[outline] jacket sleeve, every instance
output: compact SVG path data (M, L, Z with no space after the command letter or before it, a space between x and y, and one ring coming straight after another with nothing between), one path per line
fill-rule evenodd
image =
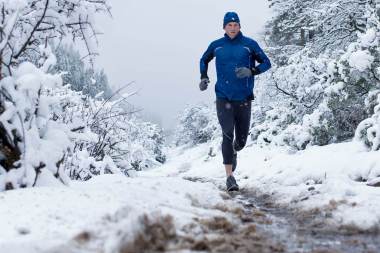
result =
M214 45L212 42L204 53L200 61L200 67L201 79L204 78L208 78L207 71L208 73L208 65L210 61L214 58Z
M260 47L256 41L252 41L251 45L252 49L252 55L255 60L260 64L255 67L257 71L258 69L259 74L260 74L270 69L271 67L271 63L268 57L267 56Z

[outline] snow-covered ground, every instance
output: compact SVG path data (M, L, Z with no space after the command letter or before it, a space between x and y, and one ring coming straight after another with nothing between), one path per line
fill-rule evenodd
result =
M265 194L270 194L276 202L285 206L303 211L307 211L318 208L322 211L327 210L332 211L333 216L328 221L334 226L353 226L364 230L368 230L380 228L380 188L368 186L369 183L373 184L380 181L380 159L379 152L368 152L359 142L348 142L323 146L313 146L304 151L290 152L280 147L261 147L252 144L238 153L238 168L235 175L241 187L253 189ZM212 145L206 144L188 150L178 149L169 162L160 168L143 174L160 176L164 175L173 176L206 178L224 188L225 174L222 164L222 157L217 140ZM208 155L211 146L216 156L212 157Z
M43 187L10 191L0 193L0 252L73 252L81 246L84 253L93 249L102 249L106 252L115 252L117 248L135 239L137 235L143 231L143 218L145 213L149 219L163 221L168 214L173 218L173 225L181 234L181 228L192 222L195 217L201 218L224 215L217 206L233 205L230 200L224 200L223 195L225 176L218 141L213 143L200 145L195 147L173 149L166 164L162 167L139 173L138 177L128 178L118 175L107 175L99 176L87 182L75 182L69 187ZM376 180L380 173L380 160L378 152L366 152L359 143L349 142L321 147L312 147L304 151L290 153L283 148L261 147L252 144L239 153L238 168L236 176L241 187L271 195L279 204L302 211L314 209L331 210L333 215L327 220L333 225L352 225L365 230L379 228L380 220L380 188L367 186L363 179ZM91 243L84 246L79 242L91 236ZM210 156L210 146L214 149Z
M92 245L86 245L86 249L92 253L91 248L108 252L117 252L119 246L134 240L136 235L144 229L142 220L144 213L151 219L161 220L168 215L172 216L175 227L180 227L191 222L194 217L206 217L223 214L214 207L224 203L217 188L212 183L196 183L177 178L158 177L154 178L129 178L118 175L104 175L83 183L75 183L70 187L46 187L9 191L0 193L0 228L0 252L46 252L79 252L74 249L82 246L78 242L85 232L91 236Z

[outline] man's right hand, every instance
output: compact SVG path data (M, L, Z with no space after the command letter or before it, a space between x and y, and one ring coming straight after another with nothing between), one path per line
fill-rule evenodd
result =
M210 82L208 78L202 78L200 83L199 86L200 90L203 91L207 89L208 85L209 81Z

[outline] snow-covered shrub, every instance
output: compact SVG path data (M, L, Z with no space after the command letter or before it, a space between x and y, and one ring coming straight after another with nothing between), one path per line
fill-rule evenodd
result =
M329 77L327 81L330 87L340 87L333 92L326 92L325 99L333 117L330 121L335 130L332 134L338 141L353 137L356 128L360 122L369 116L373 107L368 100L379 87L380 81L378 70L380 66L380 61L374 59L380 59L380 45L379 41L380 33L380 20L379 13L375 10L380 7L369 0L366 5L367 12L366 15L366 28L363 32L358 34L358 40L350 44L346 50L335 62L331 63L329 70Z
M285 129L287 125L291 124L295 120L295 116L292 112L288 107L276 107L271 110L267 111L265 115L265 120L261 124L257 124L252 127L250 131L251 139L259 144L271 143L274 137L278 135L281 131Z
M377 95L377 102L378 104L374 107L374 111L372 116L371 117L364 120L359 124L356 130L355 137L356 140L361 142L369 149L375 151L380 149L380 95Z
M60 75L45 74L56 62L56 58L51 54L50 42L71 35L73 39L82 39L90 55L96 55L94 43L97 32L94 25L94 15L98 12L109 12L109 7L106 0L94 1L90 2L85 0L74 1L70 0L33 1L21 0L0 0L1 11L0 16L1 35L0 40L0 115L1 119L0 126L0 190L30 186L46 181L54 176L64 182L67 180L61 166L64 160L66 151L71 147L72 129L50 117L59 106L59 98L50 95L51 91L63 85Z
M257 103L260 103L266 116L264 121L254 126L251 130L251 136L253 140L257 139L260 144L270 143L278 145L289 145L299 147L304 147L309 143L308 138L300 138L304 141L297 140L299 136L307 135L310 133L300 134L301 128L306 130L305 126L294 126L297 124L301 124L305 115L310 114L317 108L323 97L324 86L323 85L327 75L325 70L328 59L325 57L316 58L310 57L307 49L295 53L287 60L287 64L280 66L274 65L273 70L270 75L260 77L259 81L265 83L264 88L259 87L257 91ZM297 134L292 137L292 132L296 130Z
M258 139L267 140L271 143L282 145L289 145L301 150L309 145L322 145L346 140L352 138L359 123L370 115L374 105L373 95L379 89L380 75L380 55L379 38L380 34L379 15L379 2L370 0L350 1L336 1L332 6L330 1L325 0L311 1L302 1L298 0L284 1L280 0L274 3L277 12L275 17L269 24L269 52L277 52L285 46L298 46L299 50L293 50L289 56L287 51L279 55L273 54L274 65L271 76L265 76L260 80L265 82L264 88L259 89L258 97L266 106L270 115L272 108L280 108L289 104L294 104L289 109L295 117L293 121L286 122L273 130L269 127L265 127ZM271 116L261 126L271 126ZM258 127L252 131L254 138ZM347 19L337 18L348 15ZM322 15L324 20L330 22L321 22ZM293 12L299 13L296 15L289 15ZM315 12L316 8L321 11ZM346 12L341 10L351 10Z
M140 170L144 168L150 168L161 163L165 162L164 141L162 131L158 126L148 122L144 122L133 114L133 109L129 109L124 104L125 100L129 97L129 94L122 95L117 99L112 100L100 98L93 98L80 92L72 91L68 85L63 87L59 90L55 90L55 96L59 97L61 102L60 106L61 110L56 112L54 116L55 120L62 122L69 126L75 134L71 136L74 143L73 151L65 160L64 165L69 174L74 178L88 179L93 175L103 174L107 171L111 172L120 171L127 175L129 170ZM87 168L78 165L88 164ZM79 177L76 175L87 175L84 177ZM105 161L111 161L108 165ZM80 151L80 155L75 154ZM75 161L76 157L80 161Z
M302 125L307 125L306 129L312 136L311 144L315 145L325 145L334 142L346 140L353 137L358 124L368 116L373 105L367 100L371 98L366 95L377 89L376 85L377 81L374 72L380 65L374 61L375 57L380 59L379 50L379 41L374 32L374 28L370 28L363 34L359 34L357 42L350 44L346 51L338 58L329 62L326 71L327 75L325 80L322 84L323 90L323 99L312 113L304 115ZM307 119L311 117L314 119L307 124Z
M278 0L270 2L275 14L271 21L267 24L268 41L272 47L279 48L297 46L301 49L306 46L312 50L314 57L327 51L334 54L340 49L344 48L352 42L356 40L356 32L363 32L366 27L366 3L372 2L376 2L372 0L338 0L334 1L326 0ZM279 50L280 54L294 53L295 52Z
M0 190L22 187L29 187L38 184L39 175L41 174L45 177L57 178L63 181L67 180L61 166L67 150L71 148L72 144L70 140L70 129L65 124L57 122L51 119L52 108L56 106L59 101L47 95L48 90L56 88L62 85L62 81L59 75L46 74L43 70L39 69L31 63L26 62L21 64L18 68L13 70L14 75L2 79L0 82L0 109L1 148L0 177Z
M295 114L295 110L289 104L289 107L278 107L266 112L266 118L262 123L253 127L250 132L252 140L256 140L257 144L264 145L270 144L282 146L286 145L299 150L304 149L309 145L325 145L330 141L328 120L325 118L328 117L328 110L323 110L322 105L316 110L313 113L304 115L302 119L298 119L299 116Z
M303 116L302 121L298 124L291 125L286 128L284 132L280 135L282 139L280 143L284 143L299 150L305 149L309 145L326 145L333 141L331 134L331 121L327 120L331 118L330 110L323 104L320 104L311 114L307 114Z
M331 62L328 71L329 75L326 82L328 86L325 90L325 95L324 100L331 112L332 117L329 120L334 128L330 135L334 137L338 141L347 139L353 137L356 128L361 121L368 117L371 110L367 105L373 108L366 100L369 94L378 88L379 79L375 71L380 67L380 62L373 59L380 59L380 52L379 35L376 35L376 29L379 33L380 26L375 29L370 23L368 29L365 33L359 34L357 42L350 44L346 51L336 60Z
M96 36L99 32L94 24L95 16L96 13L109 13L110 7L106 0L93 1L81 0L46 0L40 1L18 0L0 0L0 5L2 9L0 16L0 23L2 35L0 39L0 49L2 69L1 73L7 75L11 75L11 67L24 61L31 61L38 67L45 62L43 53L35 49L41 45L45 45L54 40L58 41L64 37L70 37L74 40L79 40L83 41L91 60L97 53L96 44Z
M145 122L138 118L131 118L130 120L131 128L129 134L131 137L131 141L132 145L130 150L133 150L130 154L130 163L134 170L141 170L151 168L160 164L164 163L166 160L166 152L164 144L165 142L163 134L163 130L156 125L150 122Z
M20 0L0 0L1 11L0 62L1 66L0 73L0 190L33 186L50 182L60 182L67 183L70 178L85 180L95 175L107 173L128 173L129 170L150 167L165 161L162 132L158 127L143 122L132 114L124 101L129 97L116 93L105 101L101 93L96 95L86 90L93 97L71 90L69 84L63 82L61 73L51 74L52 68L57 62L49 46L54 39L59 39L70 34L73 39L82 39L90 56L96 55L95 40L97 32L93 22L95 13L110 11L106 1L68 0L34 1ZM93 73L85 78L93 76L95 80L82 80L89 86L105 83L105 75ZM143 164L137 168L136 161Z
M301 150L306 148L306 146L310 144L312 136L311 135L302 125L296 124L290 124L292 125L288 125L286 129L285 129L274 139L273 143L274 143L281 146L284 145L294 148L298 150Z
M162 130L156 125L141 120L123 106L126 97L122 95L119 99L111 100L97 99L70 89L69 85L62 86L62 78L58 75L47 74L30 63L23 63L13 76L1 80L1 123L1 129L5 129L1 139L1 167L0 180L4 185L0 185L4 189L6 183L8 189L23 186L32 186L36 184L38 175L47 169L55 176L64 182L68 180L66 173L72 179L87 180L93 176L108 173L123 173L128 175L130 170L140 170L153 167L165 162L166 157Z
M163 129L162 129L157 125L150 122L140 121L140 125L144 125L144 127L145 131L141 131L140 133L144 134L145 138L142 138L145 149L150 151L152 155L150 156L153 157L157 162L164 163L166 160L166 154L165 139Z
M374 89L369 92L365 100L365 105L367 114L370 115L374 114L374 109L376 105L377 107L378 102L377 100L378 96L380 93L380 89Z
M93 176L107 174L115 174L120 173L120 168L115 164L113 160L110 156L106 156L101 160L97 160L93 157L90 156L87 150L80 150L73 152L67 156L65 160L63 165L67 174L71 179L85 181L91 179Z
M211 140L220 135L220 129L216 114L216 111L214 107L212 108L204 104L193 106L188 106L182 113L179 117L179 122L176 130L175 137L175 143L177 146L181 145L190 144L194 145L207 142Z

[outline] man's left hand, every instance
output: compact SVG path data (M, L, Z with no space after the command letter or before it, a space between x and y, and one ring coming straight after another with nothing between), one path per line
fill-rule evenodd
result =
M237 78L241 79L244 78L248 78L256 74L257 74L257 70L255 68L251 69L246 67L239 67L241 68L236 68L235 71Z

